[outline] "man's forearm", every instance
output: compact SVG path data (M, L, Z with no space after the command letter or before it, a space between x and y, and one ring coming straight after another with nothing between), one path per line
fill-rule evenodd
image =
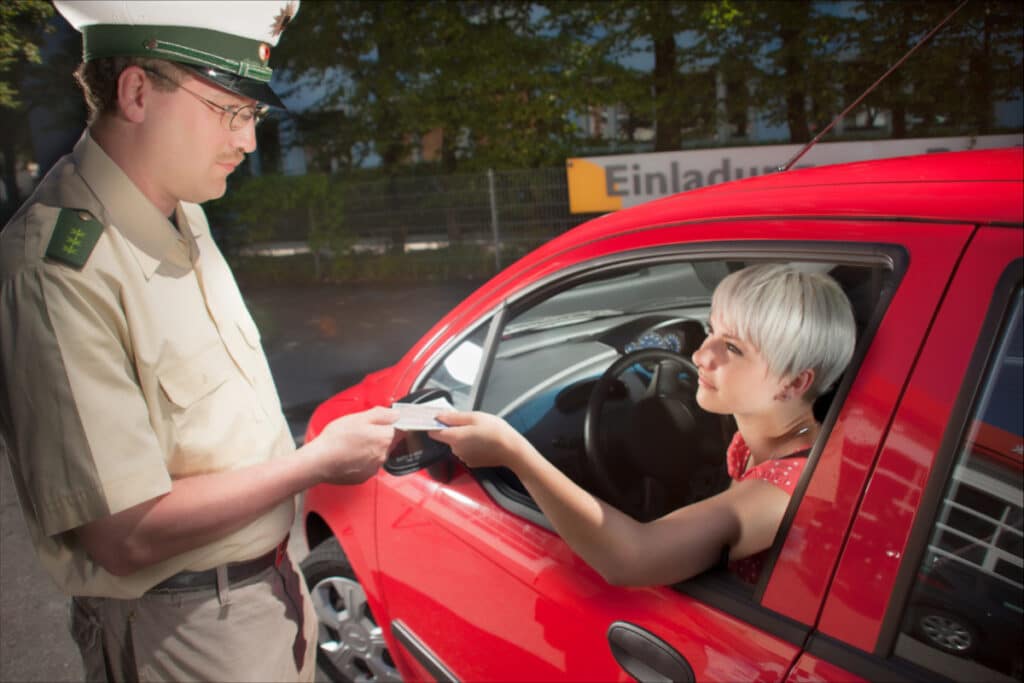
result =
M314 459L303 457L301 452L292 456L279 458L238 469L184 478L174 481L169 493L78 528L78 536L92 558L111 573L125 575L214 541L243 527L288 498L318 482Z

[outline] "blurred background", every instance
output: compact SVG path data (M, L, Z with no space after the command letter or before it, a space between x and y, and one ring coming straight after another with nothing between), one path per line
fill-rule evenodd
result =
M258 129L259 148L233 176L226 198L206 204L211 223L241 282L279 284L483 279L528 250L596 214L570 212L565 163L570 158L807 142L959 4L948 0L627 2L548 1L544 2L306 1L271 57L275 86L290 108ZM1018 1L970 0L949 23L829 134L825 141L869 141L1018 133L1024 128L1021 86L1024 10ZM47 0L8 0L0 4L0 223L4 223L48 168L75 143L84 125L84 112L71 73L81 54L80 35L67 25Z

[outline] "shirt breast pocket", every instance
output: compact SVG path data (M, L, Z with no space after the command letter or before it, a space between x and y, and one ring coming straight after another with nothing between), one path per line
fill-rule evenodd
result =
M156 376L165 397L169 427L168 471L174 477L189 476L224 469L233 450L232 441L246 426L238 424L245 411L246 398L251 404L252 396L246 397L241 389L243 383L231 359L221 344L215 343L187 360L159 369Z

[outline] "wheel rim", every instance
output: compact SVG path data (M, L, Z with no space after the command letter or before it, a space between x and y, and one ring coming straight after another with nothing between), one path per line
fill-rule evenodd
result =
M929 639L947 651L958 652L965 652L972 646L972 636L970 630L960 622L942 615L931 614L921 618L921 626L923 631Z
M367 602L365 593L358 582L342 577L332 577L320 581L312 588L311 595L319 623L318 634L318 652L325 657L336 670L351 681L402 681L390 657L381 629L374 621Z

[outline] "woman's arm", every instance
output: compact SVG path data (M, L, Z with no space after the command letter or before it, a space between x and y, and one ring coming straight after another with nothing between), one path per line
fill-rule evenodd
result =
M648 523L639 522L583 490L536 451L524 437L499 418L483 413L455 413L438 416L449 428L430 435L452 446L453 452L470 467L505 466L513 470L563 539L610 583L618 585L663 585L685 580L715 565L726 545L732 549L730 559L747 556L770 546L790 498L786 493L763 481L742 482L711 498L680 509Z

